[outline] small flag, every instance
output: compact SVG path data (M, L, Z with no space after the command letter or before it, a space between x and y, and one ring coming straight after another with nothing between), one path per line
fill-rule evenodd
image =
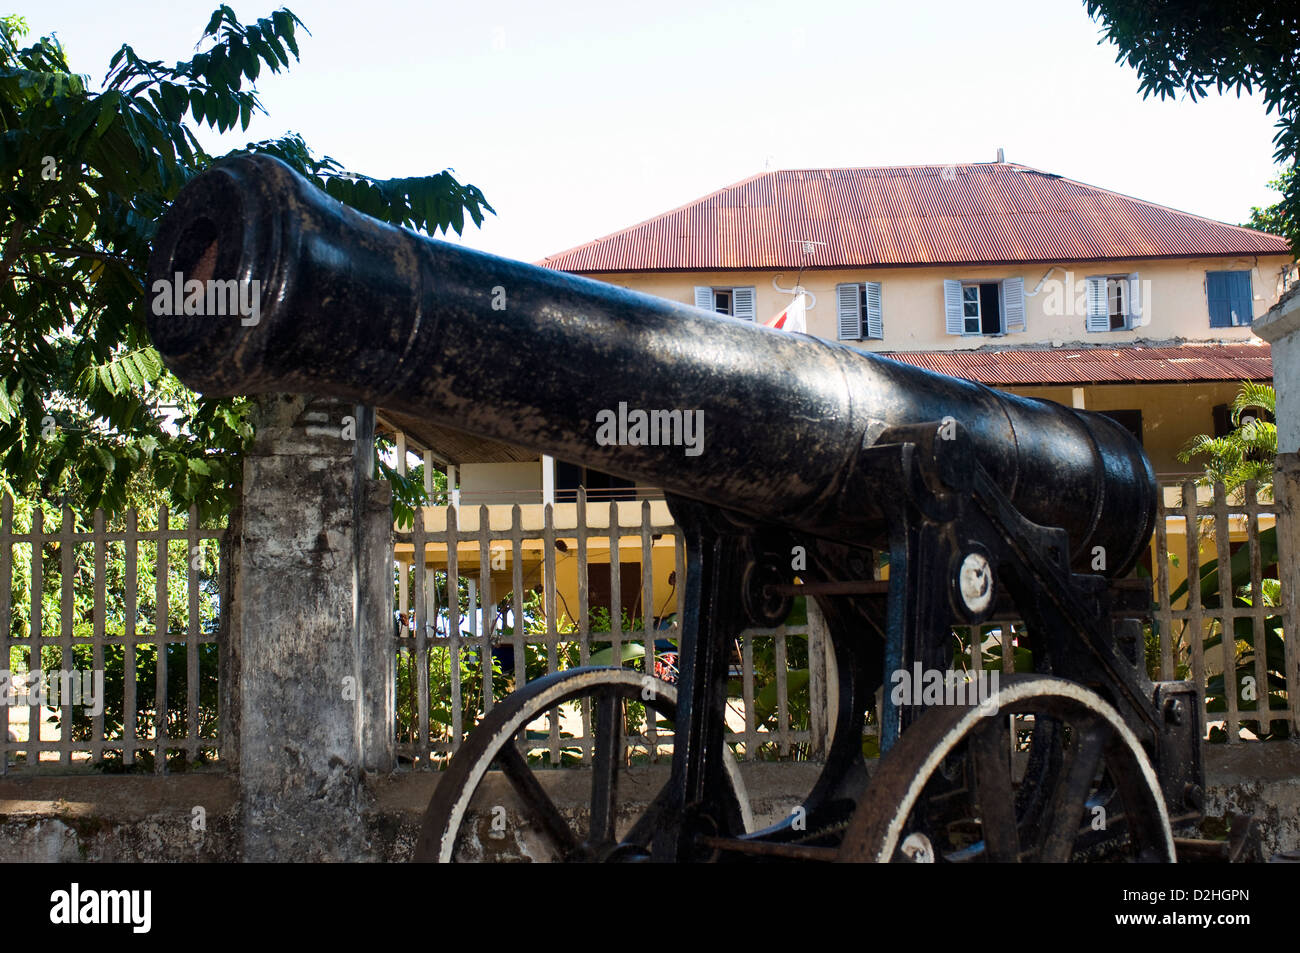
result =
M792 301L789 306L777 315L765 322L765 326L797 333L807 333L806 326L806 294L800 293Z

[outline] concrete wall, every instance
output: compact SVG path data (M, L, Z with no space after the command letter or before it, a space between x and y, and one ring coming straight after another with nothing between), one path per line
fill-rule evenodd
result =
M203 774L178 777L25 778L0 780L0 862L230 861L250 858L242 852L237 789L231 776ZM1221 829L1225 813L1252 813L1258 818L1265 858L1280 851L1300 849L1300 749L1285 742L1206 747L1208 832ZM341 859L402 862L411 860L424 810L441 775L434 773L406 773L366 778L364 796L368 808L356 817L350 833L358 847L354 856ZM787 815L813 785L821 767L814 762L745 764L741 768L757 823L762 827ZM489 777L486 803L505 805L508 817L505 831L492 831L488 815L474 820L483 857L494 860L527 860L533 848L513 794L501 778ZM640 766L620 775L620 791L626 795L619 818L625 827L667 780L668 767ZM585 771L563 769L544 773L542 783L561 811L574 820L585 817L588 775ZM195 830L194 807L204 806L206 830Z
M828 270L803 273L802 285L817 296L816 307L807 314L808 333L833 340L837 337L835 289L838 283L872 281L882 282L884 340L854 343L869 351L971 349L995 343L1005 347L1072 342L1108 344L1177 339L1247 341L1252 336L1249 327L1211 329L1205 287L1205 271L1248 270L1252 273L1255 318L1261 316L1277 301L1281 291L1279 271L1290 263L1286 256L1082 263L1063 265L1048 275L1050 265L960 266ZM1026 331L997 337L946 335L944 328L943 280L948 279L992 281L1022 276L1026 294ZM693 304L693 286L755 286L757 315L760 324L786 307L792 298L772 287L774 276L785 289L794 285L795 272L752 271L734 272L597 274L590 277L674 301ZM1147 290L1144 312L1150 314L1150 325L1130 331L1087 333L1082 298L1085 277L1093 275L1125 275L1136 272ZM1029 296L1044 276L1048 278L1037 295ZM1053 282L1060 284L1053 296Z
M463 464L459 469L462 506L505 502L538 502L542 486L542 475L540 460L533 462L473 464Z

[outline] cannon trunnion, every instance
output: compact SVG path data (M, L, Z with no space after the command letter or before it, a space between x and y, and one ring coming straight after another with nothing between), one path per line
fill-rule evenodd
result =
M167 364L190 386L214 395L288 391L325 393L388 408L663 487L687 545L679 686L658 699L675 720L672 771L667 787L629 828L616 815L623 704L634 697L619 669L557 673L502 702L456 755L430 806L419 850L424 859L452 859L477 786L490 765L502 769L530 807L530 819L563 857L589 859L765 858L907 860L1059 860L1124 852L1139 859L1173 860L1175 826L1198 815L1201 793L1199 698L1187 683L1151 683L1146 671L1142 624L1150 604L1149 586L1124 579L1152 538L1157 488L1150 465L1135 439L1107 417L1007 394L802 335L789 335L603 284L416 236L346 209L271 157L245 157L220 164L187 186L160 225L149 281L237 281L256 295L247 315L150 314L150 331ZM728 650L741 628L782 622L796 593L815 598L828 623L840 681L834 736L820 779L796 817L762 831L748 830L743 790L724 739ZM592 702L595 734L589 831L580 837L554 808L510 739L547 706L575 697ZM1012 613L1025 620L1036 672L1007 678L973 704L946 704L889 691L900 674L951 670L954 625L975 625ZM862 753L863 719L882 687L881 760L869 779ZM872 579L873 550L888 553L888 580ZM652 432L631 433L628 408L643 411Z

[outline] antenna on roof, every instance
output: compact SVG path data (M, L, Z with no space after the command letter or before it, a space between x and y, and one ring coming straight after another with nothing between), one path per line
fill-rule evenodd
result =
M1004 151L1003 147L997 147L997 157L996 162L1000 164L1005 162Z
M825 246L827 242L803 239L791 239L790 242L801 246L804 257L813 255L816 251L817 246ZM795 294L804 293L801 281L804 263L801 261L796 278L796 284L791 293Z

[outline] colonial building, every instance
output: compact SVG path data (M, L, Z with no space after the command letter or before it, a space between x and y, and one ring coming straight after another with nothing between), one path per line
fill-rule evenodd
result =
M959 165L774 171L756 175L654 218L544 259L540 264L761 324L805 294L806 333L1002 389L1110 414L1140 438L1163 482L1200 471L1177 460L1177 451L1193 434L1227 429L1226 409L1242 380L1271 380L1270 347L1251 335L1251 321L1267 311L1297 276L1285 239L1156 205L1028 167L1001 161ZM446 466L461 512L461 530L478 531L478 504L488 504L493 531L509 529L513 505L520 504L524 525L541 525L543 503L552 503L560 538L577 522L574 498L582 485L606 525L611 500L621 509L620 525L638 525L643 497L651 499L655 527L671 522L659 492L575 465L436 428L426 421L390 420L433 465ZM640 540L623 540L625 566L618 576L624 608L641 604ZM590 545L592 604L609 604L608 539ZM655 535L655 606L670 596L671 540ZM467 545L458 570L478 574L481 547ZM446 526L445 507L431 507L424 514L430 528ZM492 575L494 593L510 588L511 573L501 566ZM556 565L561 591L577 589L564 565ZM543 553L525 568L530 577L541 570ZM445 568L445 549L430 555L436 568Z
M995 387L1113 414L1140 437L1159 474L1173 476L1196 470L1175 458L1189 436L1225 427L1223 411L1241 380L1271 380L1269 347L1250 335L1251 320L1269 310L1296 275L1285 239L1170 209L1017 164L998 162L959 165L776 171L756 175L668 213L542 260L543 265L762 323L789 305L796 281L808 294L807 333Z

